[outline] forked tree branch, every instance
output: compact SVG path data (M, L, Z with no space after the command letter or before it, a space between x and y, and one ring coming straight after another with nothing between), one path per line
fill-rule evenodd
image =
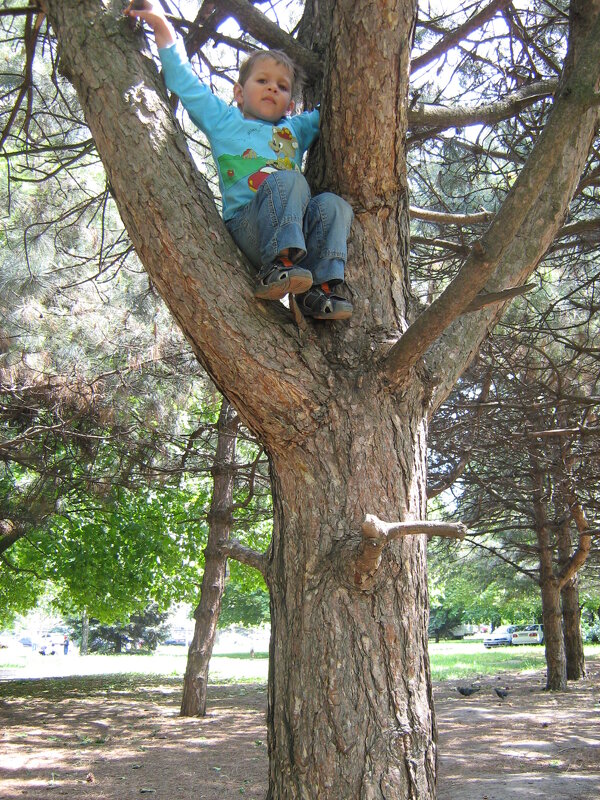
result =
M354 562L354 586L363 589L369 588L374 577L380 565L385 545L394 540L404 536L415 535L439 536L449 538L464 539L468 529L463 523L448 523L429 521L385 522L374 515L368 514L365 518L362 527L362 538Z
M569 490L567 497L571 514L579 533L579 539L577 548L565 565L561 571L558 577L560 588L564 587L584 565L591 549L592 535L593 532L582 508L574 492Z
M600 14L583 44L576 66L555 101L546 126L505 201L487 231L475 244L459 273L442 294L412 324L384 358L382 366L383 377L391 383L397 383L405 379L409 371L444 332L465 310L486 285L500 264L509 247L516 238L551 176L579 131L589 107L589 101L600 79ZM528 275L537 265L539 258L536 253L526 264ZM553 217L546 224L553 227L557 222ZM566 204L570 198L560 198Z

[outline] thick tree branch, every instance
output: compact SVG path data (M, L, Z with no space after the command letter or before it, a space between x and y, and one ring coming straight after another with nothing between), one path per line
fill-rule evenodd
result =
M221 553L229 558L232 558L255 569L260 572L263 577L266 577L267 565L267 559L266 555L252 549L233 539L229 539L228 541L221 543L219 548Z
M591 218L567 224L562 227L557 234L557 239L561 238L566 238L572 236L580 236L585 233L598 231L600 228L600 218Z
M369 587L380 565L385 545L394 540L405 536L414 535L440 536L440 537L464 539L468 529L463 523L447 523L432 521L383 522L377 517L369 514L365 519L362 525L362 538L354 562L354 585L364 590Z
M300 45L298 41L284 31L275 23L270 20L247 0L218 0L218 5L229 11L243 29L256 39L272 49L284 50L305 73L312 80L318 79L322 72L322 63L318 56Z
M18 526L8 520L0 520L0 553L3 553L7 550L15 543L26 535L26 531L20 526Z
M466 214L438 212L413 206L410 206L409 213L411 218L431 222L442 225L452 224L453 225L464 226L482 223L492 221L494 213L485 210L476 213Z
M583 425L577 427L571 428L553 429L533 431L527 431L526 436L534 438L549 438L573 436L582 436L598 434L600 431L600 426L592 426L588 427Z
M423 535L463 539L467 531L467 527L462 523L448 523L435 521L421 520L402 522L386 522L373 515L367 515L362 525L363 538L382 540L386 542L409 535Z
M215 3L204 0L201 5L185 39L186 50L189 57L193 53L197 53L210 38L217 35L215 33L216 29L227 17L229 12L224 8L215 8ZM179 26L175 21L171 20L177 28Z
M422 68L441 56L495 16L497 12L508 4L509 0L493 0L484 9L469 19L462 25L447 34L428 51L412 60L411 65L411 72L413 73Z
M561 570L558 576L559 585L561 589L569 582L585 563L591 549L592 537L592 531L585 514L581 506L574 493L570 491L567 497L570 511L579 532L579 537L578 546L574 553Z
M475 107L469 106L456 106L448 107L444 106L428 105L417 106L408 112L408 121L410 130L419 127L432 127L437 131L452 127L463 127L476 124L493 124L514 116L534 102L554 94L558 86L558 81L554 79L540 81L524 86L497 102L482 106Z
M92 134L103 160L119 211L139 256L158 291L164 296L202 365L220 389L243 414L245 425L260 434L273 452L290 445L290 439L301 440L319 425L316 415L327 399L316 398L311 377L323 368L321 350L312 329L301 343L290 313L279 304L257 302L252 295L252 271L235 247L216 209L211 192L194 165L181 132L170 113L163 84L152 61L138 51L145 44L141 35L130 31L125 21L95 0L44 0L58 43L62 66L77 90ZM81 25L94 32L80 49ZM123 140L136 150L135 160L123 152ZM124 138L113 135L116 118ZM144 192L143 207L132 187ZM139 164L146 165L147 174L141 179ZM160 163L160 174L149 166Z
M576 65L555 103L544 130L503 205L488 230L472 248L471 253L457 276L437 300L428 307L406 331L384 359L382 373L389 382L401 381L431 346L464 311L495 273L542 194L548 192L547 182L558 173L564 162L564 153L573 148L573 141L585 141L579 157L585 159L597 122L597 113L588 111L587 96L597 85L600 78L600 14L587 37ZM563 193L554 198L552 216L546 221L538 220L538 230L543 223L548 238L555 236L574 189L574 179L582 165L569 163L568 179L557 189ZM521 275L508 282L509 286L519 285L537 264L545 250L528 252L519 268ZM484 322L476 333L482 339L488 326ZM488 288L503 291L506 285ZM558 204L563 211L557 213Z

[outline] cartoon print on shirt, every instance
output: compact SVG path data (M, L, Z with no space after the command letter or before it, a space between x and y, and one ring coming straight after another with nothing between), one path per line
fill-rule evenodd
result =
M293 161L297 153L299 145L297 140L293 135L289 128L285 127L279 128L274 126L273 131L273 137L268 146L274 151L277 156L277 164L279 169L294 169L296 166Z
M218 161L223 182L227 186L231 186L241 180L246 179L249 187L255 193L268 175L277 170L300 170L299 166L294 160L299 150L298 142L288 127L276 127L272 127L272 137L268 144L269 148L276 154L277 158L267 158L260 156L251 148L246 149L242 155L234 155L224 154L218 157Z

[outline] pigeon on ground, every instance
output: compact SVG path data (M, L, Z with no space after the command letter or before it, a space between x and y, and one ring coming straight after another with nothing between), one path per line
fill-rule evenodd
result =
M505 699L508 695L508 691L509 690L496 687L494 687L494 690L497 695L500 699Z
M480 690L482 686L473 687L475 686L466 687L468 686L457 686L457 690L463 697L468 697L474 694Z

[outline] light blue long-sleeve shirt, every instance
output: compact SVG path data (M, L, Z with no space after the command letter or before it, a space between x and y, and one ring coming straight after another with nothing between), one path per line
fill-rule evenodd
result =
M167 87L178 96L193 122L207 136L217 168L223 202L223 217L227 221L252 200L258 188L270 172L279 169L301 169L303 155L319 134L319 110L282 118L276 123L245 118L237 107L230 106L212 93L209 87L201 83L193 71L179 39L174 45L158 50Z

